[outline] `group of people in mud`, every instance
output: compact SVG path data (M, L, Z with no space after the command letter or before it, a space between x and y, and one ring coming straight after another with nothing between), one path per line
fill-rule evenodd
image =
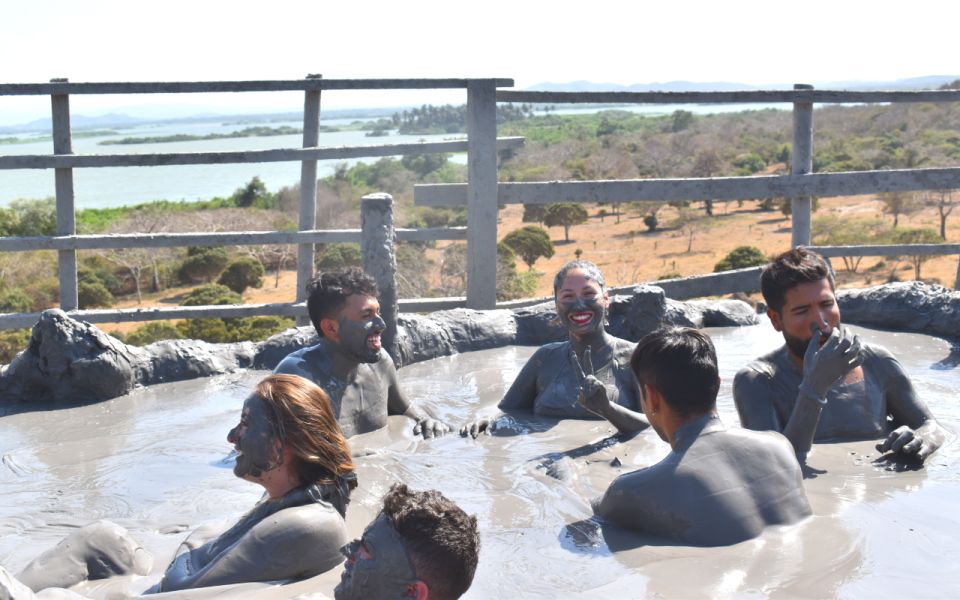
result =
M623 435L651 427L672 449L660 463L617 477L594 506L598 518L672 544L706 546L729 545L758 536L766 526L793 524L812 514L803 486L803 469L814 442L877 438L877 450L923 462L946 438L894 355L842 328L832 272L823 257L802 247L781 254L762 270L761 287L770 321L786 344L740 369L732 391L742 428L727 428L717 416L716 403L720 385L716 351L708 335L693 328L660 327L635 343L610 335L605 327L609 298L601 271L583 259L565 264L554 280L557 321L567 328L567 340L540 347L522 369L497 407L503 413L461 425L460 434L472 438L508 426L510 413L525 412L546 418L606 419ZM375 282L358 269L323 273L310 284L307 306L320 343L289 354L244 402L240 421L227 437L236 450L235 475L264 486L265 497L225 533L197 530L183 542L153 592L259 581L295 581L323 573L346 561L335 598L458 598L471 586L481 545L476 520L437 490L415 491L397 482L384 497L382 510L358 539L348 543L344 517L357 482L348 438L385 427L389 415L406 415L414 421L413 433L428 438L449 433L452 428L412 402L403 393L393 361L380 345L386 325L380 314ZM0 569L1 582L15 599L52 586L66 588L82 580L149 571L149 556L123 529L106 521L81 529L30 564L16 579Z

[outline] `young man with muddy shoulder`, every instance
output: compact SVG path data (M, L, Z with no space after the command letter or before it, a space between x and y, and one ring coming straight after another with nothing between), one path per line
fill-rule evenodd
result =
M281 361L274 372L298 375L316 383L328 393L337 419L346 438L386 427L388 415L405 415L415 420L414 434L426 438L442 435L450 431L449 426L420 410L405 397L399 385L397 371L391 358L381 347L381 335L386 326L381 316L375 281L356 267L322 274L308 285L308 313L320 339L318 344L293 352Z
M714 345L706 334L690 328L665 328L649 333L639 342L629 364L640 386L642 410L655 431L672 449L660 463L619 476L595 505L596 513L605 520L672 544L715 546L734 544L758 536L767 526L793 524L812 514L802 484L802 472L786 439L778 433L725 428L715 410L720 382Z
M785 345L755 360L739 371L734 381L733 394L742 425L750 429L780 431L791 441L799 460L804 461L814 441L869 439L884 438L876 450L923 461L943 443L945 434L913 387L909 378L896 358L884 348L863 343L847 329L840 327L840 315L832 272L821 256L801 246L782 254L764 268L761 277L762 293L768 306L767 313L774 328L784 336Z

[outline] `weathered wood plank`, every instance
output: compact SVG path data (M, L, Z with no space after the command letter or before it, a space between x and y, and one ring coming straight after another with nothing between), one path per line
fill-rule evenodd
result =
M55 187L57 234L61 236L69 236L75 234L75 203L72 168L56 168L55 173ZM78 288L77 259L75 250L66 249L58 251L59 303L64 310L72 310L78 308ZM51 100L53 150L55 154L64 155L72 154L72 145L70 119L69 95L52 95Z
M496 135L497 130L495 88L492 82L471 82L468 88L467 110L468 152L468 178L467 279L467 307L477 309L493 309L496 303L497 225L497 195L498 191L497 172Z
M68 83L64 82L11 84L0 84L0 95L109 94L195 93L218 92L310 91L337 90L425 89L436 89L465 88L472 79L458 78L421 78L407 79L392 78L388 79L317 79L238 81L147 82L98 82ZM513 78L498 78L480 81L491 81L497 87L510 87L514 85Z
M805 101L798 101L793 104L793 130L791 160L791 175L806 175L812 172L813 158L813 104ZM810 195L803 195L792 198L792 219L791 246L809 245L811 237L812 225L811 215L812 211L812 200ZM804 84L795 84L794 90L812 90L812 86Z
M30 169L75 168L154 166L251 163L344 159L415 154L448 153L467 152L467 140L457 141L359 146L298 148L244 151L205 152L201 153L171 153L51 155L14 155L0 156L0 169ZM523 145L524 137L505 137L497 140L497 149L517 148Z
M417 241L458 240L467 240L467 227L448 227L446 228L403 229L395 229L396 237L398 241L412 242Z
M904 256L921 255L925 256L938 255L960 254L960 244L948 244L925 244L891 245L838 246L811 246L811 249L827 257L845 257L890 256Z
M684 200L744 200L808 195L824 197L875 193L893 191L910 191L960 188L960 167L942 168L832 173L815 173L804 175L706 178L694 178L498 183L498 204L577 202L625 202L641 200L666 202ZM415 186L415 204L421 206L465 206L467 197L465 184L426 184Z
M0 251L57 250L71 250L175 247L198 246L237 246L314 243L360 242L361 230L352 229L348 230L315 230L299 232L233 232L197 233L128 234L86 235L44 237L0 237Z
M569 104L707 104L792 103L796 102L819 103L877 103L900 102L945 102L960 101L960 91L954 90L919 91L856 91L834 90L769 90L747 91L635 92L614 91L610 92L574 92L497 90L497 102Z

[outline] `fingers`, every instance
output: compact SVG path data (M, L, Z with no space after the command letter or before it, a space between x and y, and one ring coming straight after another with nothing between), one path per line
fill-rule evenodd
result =
M894 442L898 438L899 434L897 429L897 431L891 432L888 436L883 442L876 445L876 449L881 453L885 453L890 451Z
M585 374L578 358L575 351L572 348L570 352L572 362L575 368L575 372L578 376L578 380L582 381L585 377Z
M585 349L584 356L584 362L586 366L587 373L590 375L594 375L595 373L594 367L592 361L592 350L590 346Z
M817 325L812 325L811 330L812 336L808 344L804 357L804 362L808 364L816 354L820 346L820 341L822 333Z
M474 439L476 439L479 434L487 430L489 425L489 420L485 419L474 421L463 426L460 430L460 436L465 437L468 435Z
M422 431L422 421L418 421L415 425L413 429L413 433L416 437L416 435L420 435Z
M897 438L893 442L891 445L891 450L898 453L903 452L906 445L914 441L915 437L914 431L906 427L905 431L901 431ZM898 431L905 428L898 428Z

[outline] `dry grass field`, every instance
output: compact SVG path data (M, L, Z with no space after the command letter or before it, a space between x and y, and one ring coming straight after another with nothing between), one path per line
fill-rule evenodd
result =
M749 245L759 248L764 254L772 255L788 248L791 240L791 221L776 211L759 211L756 202L749 201L738 207L736 202L717 203L713 223L694 232L692 242L688 231L670 228L677 212L671 206L664 207L659 214L662 229L649 233L638 213L622 213L619 222L611 214L600 219L597 206L587 206L590 217L587 223L570 228L570 243L564 242L563 227L548 228L556 249L555 257L539 259L533 268L540 273L537 296L550 296L553 274L564 263L575 258L578 248L582 251L581 257L599 264L610 287L658 279L675 273L685 276L713 272L714 265L736 246ZM910 280L914 277L913 267L907 260L863 258L856 274L847 272L840 258L834 261L840 287L863 287L895 280ZM822 199L813 220L831 214L850 219L883 219L892 223L892 217L883 214L881 203L870 195ZM245 303L291 302L295 296L296 274L292 270L283 272L277 282L271 273L265 279L263 288L245 291ZM922 265L922 279L952 287L958 269L958 257L954 256L932 258ZM522 226L522 205L509 205L500 212L499 237ZM938 218L934 208L928 208L912 215L900 217L900 227L938 227ZM180 298L190 288L171 288L156 295L144 295L144 306L175 306ZM947 238L951 243L960 240L960 215L952 215L948 222ZM106 325L107 330L129 332L139 323ZM435 263L434 270L438 272L443 242L439 248L427 252ZM136 307L135 299L118 302L117 308ZM517 269L526 270L527 266L518 260Z

